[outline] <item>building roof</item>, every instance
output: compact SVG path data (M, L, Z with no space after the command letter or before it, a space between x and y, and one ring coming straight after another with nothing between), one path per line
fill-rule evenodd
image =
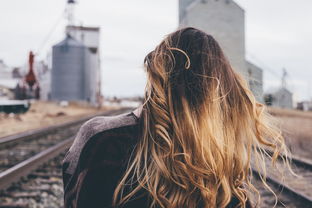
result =
M251 68L253 71L256 70L259 72L260 72L264 71L258 66L251 62L247 60L246 59L247 68L250 67L251 67Z
M274 87L269 89L264 93L267 94L277 94L283 92L285 92L289 94L293 94L291 91L284 87Z
M196 5L199 3L209 3L204 0L180 0L179 7L179 22L182 22L186 13ZM231 3L233 4L242 11L245 12L245 10L237 3L233 0L221 0L224 1L227 3ZM215 0L213 1L217 1L219 0ZM182 1L182 3L180 2Z
M74 30L78 30L83 31L81 30L88 31L99 31L100 29L100 27L93 27L87 26L89 27L84 26L80 26L70 25L65 28L67 29Z
M85 47L84 44L78 41L71 37L72 36L67 35L65 39L53 46L54 47L67 46L65 45L69 46L84 47Z

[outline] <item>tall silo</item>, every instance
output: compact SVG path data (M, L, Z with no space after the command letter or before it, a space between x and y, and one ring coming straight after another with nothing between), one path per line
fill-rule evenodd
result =
M81 43L69 36L67 36L64 40L57 44L53 46L52 59L52 66L51 89L51 99L60 101L64 100L69 101L73 101L86 100L86 91L89 91L88 86L86 82L85 75L88 62L88 49Z
M87 69L88 73L86 73L89 89L88 93L86 94L86 98L89 102L96 105L99 101L101 83L100 76L100 52L99 48L100 42L100 27L95 27L68 25L65 32L75 39L83 44L88 48L90 53L88 54L89 58L88 60L89 66Z
M245 58L245 12L234 0L203 0L199 1L195 0L179 0L179 27L187 27L189 26L201 29L214 37L220 44L233 67L242 74L247 77L247 70Z

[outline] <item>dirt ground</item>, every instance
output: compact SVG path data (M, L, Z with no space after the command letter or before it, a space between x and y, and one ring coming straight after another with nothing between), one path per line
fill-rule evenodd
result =
M289 110L273 108L269 108L270 113L279 119L281 123L282 130L288 146L292 153L295 155L310 159L312 160L312 112L304 112L296 110Z
M0 112L0 137L1 137L21 132L31 129L34 129L48 126L50 125L63 123L68 121L77 119L80 117L95 114L101 111L112 109L112 107L107 107L97 108L84 105L76 103L71 103L67 106L63 107L56 103L50 102L37 101L32 103L29 111L24 114L16 115L7 115Z

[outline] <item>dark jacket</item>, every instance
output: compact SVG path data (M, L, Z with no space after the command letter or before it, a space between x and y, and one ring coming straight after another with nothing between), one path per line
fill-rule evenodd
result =
M123 175L127 165L131 153L138 141L140 132L139 117L137 112L132 112L126 114L108 117L96 117L83 124L78 133L73 144L67 153L63 162L64 201L65 208L111 208L113 194L116 186ZM140 193L140 197L127 203L123 208L148 208L148 198L146 193ZM234 199L228 207L232 207L238 201Z

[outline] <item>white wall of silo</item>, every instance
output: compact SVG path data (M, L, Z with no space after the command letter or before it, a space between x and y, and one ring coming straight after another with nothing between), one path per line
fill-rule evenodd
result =
M99 91L99 83L100 79L99 68L99 59L98 54L93 53L89 53L90 65L90 67L86 69L89 71L89 75L90 85L89 83L90 89L90 102L94 104L95 104L98 102L97 97L97 95Z
M96 103L97 105L97 96L98 84L97 86L98 81L98 77L99 77L97 68L98 70L97 54L92 53L88 50L87 54L86 52L85 69L85 94L85 99L89 102L95 105Z

